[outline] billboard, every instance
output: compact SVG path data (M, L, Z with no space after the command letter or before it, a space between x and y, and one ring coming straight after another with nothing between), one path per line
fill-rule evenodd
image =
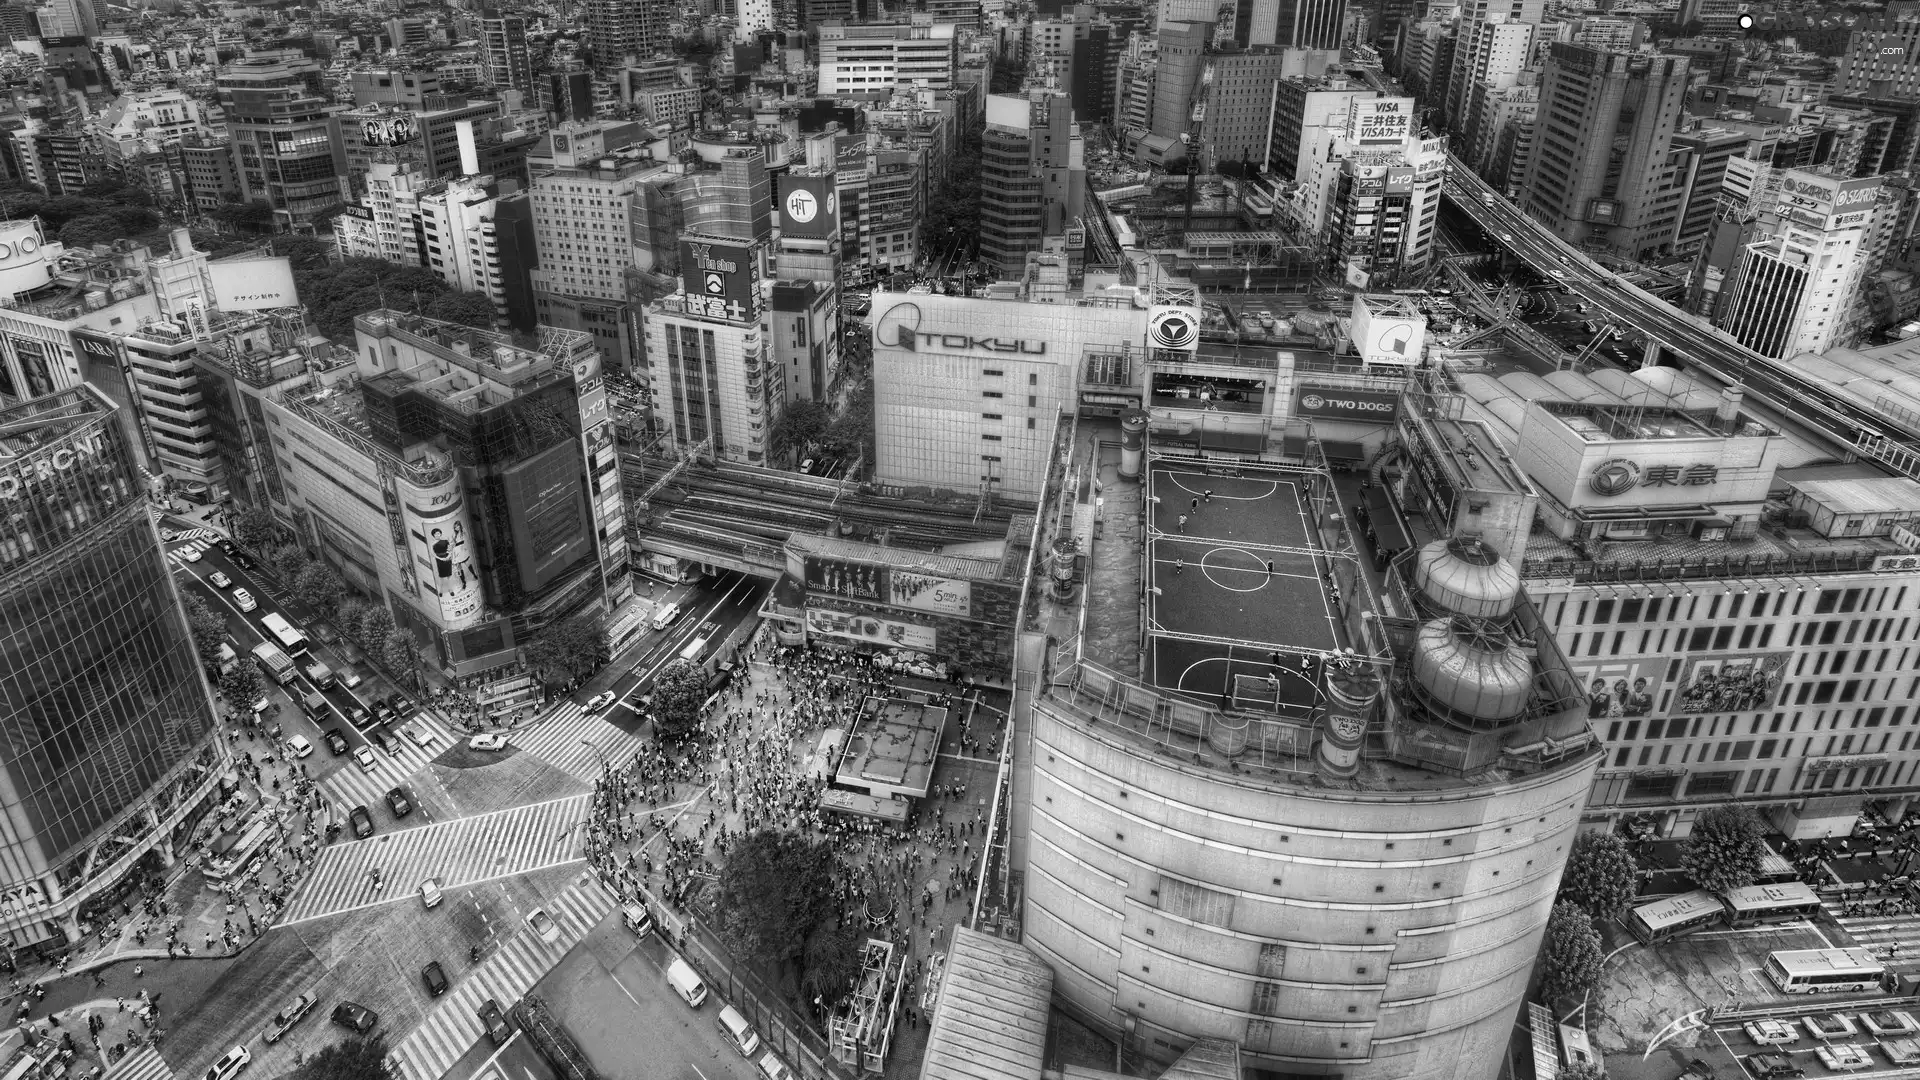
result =
M1353 344L1364 363L1409 366L1419 363L1423 353L1426 321L1424 316L1399 312L1377 312L1356 297L1351 328Z
M963 579L955 579L895 569L889 572L887 584L892 606L964 617L971 615L971 582Z
M1148 348L1155 350L1169 350L1192 353L1198 350L1200 326L1200 314L1195 308L1179 306L1157 306L1152 309L1148 319L1147 332Z
M1835 226L1837 217L1856 219L1858 212L1870 209L1878 199L1882 182L1880 177L1843 180L1795 170L1786 170L1780 177L1778 189L1779 204L1776 209L1780 215L1812 228L1825 229ZM1857 220L1849 220L1847 224L1858 224Z
M507 500L508 517L522 588L529 593L537 592L574 565L581 558L592 553L593 531L585 503L579 443L565 440L505 470L501 477Z
M411 141L419 135L419 125L414 115L409 112L366 119L361 122L362 141L368 146L379 147L392 147Z
M1779 691L1791 653L1781 652L1728 654L1716 657L1690 659L1684 671L1670 712L1674 714L1694 714L1758 710L1772 707Z
M1415 102L1412 97L1381 97L1370 99L1356 99L1350 104L1346 136L1349 141L1361 145L1375 145L1401 143L1411 136Z
M809 634L883 646L931 653L937 645L937 633L933 628L861 614L842 613L809 606L805 611Z
M1654 712L1655 702L1667 659L1659 657L1598 664L1571 663L1571 670L1586 690L1589 701L1589 719L1648 717Z
M783 235L796 238L823 239L838 236L840 228L835 178L831 175L799 176L788 173L780 175L778 188L780 220Z
M697 236L683 238L680 243L682 281L690 314L734 322L746 322L757 318L759 311L759 276L755 262L755 250L749 243L725 238Z
M1400 396L1392 392L1353 390L1308 386L1295 388L1293 416L1301 418L1372 424L1391 424L1397 420Z
M807 556L804 561L805 582L809 591L874 602L886 602L886 584L883 569L871 565L821 557Z
M456 477L432 488L419 488L407 483L397 483L405 526L406 537L413 564L413 585L437 598L443 627L451 631L467 627L478 619L481 603L480 577L472 558L470 526Z
M215 307L224 311L247 311L298 306L299 302L288 259L284 257L267 257L211 262L206 266L213 286Z

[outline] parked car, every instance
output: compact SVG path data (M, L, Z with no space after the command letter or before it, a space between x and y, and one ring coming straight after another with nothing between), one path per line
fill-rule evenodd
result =
M230 1080L240 1072L251 1060L250 1052L243 1046L236 1046L225 1054L207 1071L206 1080Z
M385 798L387 805L395 818L402 818L411 813L412 806L405 792L400 787L396 787L385 794Z
M310 740L302 734L296 734L287 739L288 750L297 758L304 758L314 753L314 747Z
M1796 1066L1791 1058L1781 1052L1757 1053L1746 1058L1744 1063L1751 1074L1758 1080L1771 1080L1778 1077L1801 1077L1805 1075L1805 1070Z
M1791 1023L1776 1019L1763 1019L1749 1022L1744 1025L1748 1037L1756 1044L1766 1046L1789 1045L1798 1041L1799 1035Z
M496 1000L488 999L479 1011L479 1016L490 1039L496 1046L504 1044L511 1036L512 1030L508 1024Z
M283 1008L270 1021L263 1033L263 1041L269 1044L276 1042L311 1010L317 999L313 993L303 993Z
M362 1005L349 1001L341 1001L333 1011L331 1018L333 1023L363 1034L375 1027L378 1022L378 1014Z
M329 728L322 731L322 738L333 755L338 756L348 753L351 746L338 729Z
M369 811L364 805L354 806L350 812L350 821L355 837L362 839L370 837L374 832L374 825Z
M450 986L450 982L439 962L433 961L424 966L422 973L422 977L430 996L437 997L445 993Z
M497 751L505 749L508 744L506 736L492 733L485 733L472 736L468 741L469 748L478 751Z

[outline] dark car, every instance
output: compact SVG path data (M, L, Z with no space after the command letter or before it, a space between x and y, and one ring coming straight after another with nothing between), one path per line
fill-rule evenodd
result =
M301 1019L305 1016L315 1003L315 994L303 992L274 1016L263 1032L263 1041L267 1043L276 1042Z
M385 702L395 715L403 718L411 715L413 711L413 703L400 692L396 691L388 695Z
M497 1046L505 1043L511 1035L512 1031L495 999L488 999L479 1011L479 1016L491 1041Z
M1745 1064L1753 1076L1762 1080L1779 1077L1801 1077L1805 1075L1805 1070L1796 1066L1790 1057L1781 1053L1758 1053L1746 1058Z
M409 800L403 789L396 787L384 795L386 802L394 817L399 818L407 816L413 810Z
M339 1003L333 1011L331 1017L333 1023L360 1033L365 1033L376 1026L379 1018L377 1013L359 1004L349 1001L344 1001Z
M374 831L373 821L367 807L361 805L353 808L350 812L350 820L355 837L363 839L371 836Z
M437 997L443 994L449 989L450 983L441 965L436 961L427 963L422 972L423 980L431 996Z
M254 568L254 564L250 558L242 552L235 551L230 553L230 559L237 568L244 570L250 570Z
M353 726L358 729L366 729L373 721L371 714L363 706L355 705L350 707L348 711L349 719Z
M323 738L332 754L338 756L346 754L350 748L349 744L341 732L336 729L330 728L323 731Z
M218 547L225 555L232 556L237 554L238 550L231 540L222 539L217 542Z
M375 727L370 729L365 733L370 743L387 755L392 756L397 753L397 747L391 736L383 729Z

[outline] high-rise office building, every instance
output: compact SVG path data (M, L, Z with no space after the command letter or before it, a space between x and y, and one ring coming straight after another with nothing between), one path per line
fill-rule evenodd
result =
M785 407L788 378L775 360L766 324L765 289L768 251L763 243L688 233L681 238L681 290L647 304L641 314L655 414L682 450L703 449L717 459L767 465L772 426Z
M518 89L530 94L534 89L531 54L526 36L526 22L523 15L494 8L483 8L480 21L481 41L480 57L483 78L494 87Z
M1193 107L1202 89L1207 48L1214 32L1211 22L1184 21L1164 24L1157 35L1158 48L1154 71L1150 133L1157 138L1177 142L1184 136L1193 138L1199 135Z
M1347 12L1346 0L1236 0L1233 40L1244 46L1272 45L1284 48L1325 49L1336 50L1342 48Z
M1661 185L1663 170L1670 170L1669 152L1687 88L1688 68L1686 58L1647 54L1624 54L1559 42L1551 45L1542 78L1534 154L1521 186L1520 208L1570 242L1641 259L1668 248L1679 196Z
M912 89L919 85L936 91L953 89L957 62L955 24L934 22L930 13L915 13L909 23L856 25L831 22L820 27L816 91L823 97L844 98L852 97L887 98L898 89Z
M1206 110L1200 133L1204 168L1211 173L1224 165L1237 166L1243 163L1255 167L1265 166L1272 139L1275 89L1285 71L1286 52L1276 47L1259 46L1242 51L1221 51L1206 57L1210 70L1204 81Z
M0 806L0 883L10 900L0 918L11 949L80 939L79 913L112 897L134 872L173 864L175 844L217 794L229 764L216 725L216 710L128 442L105 394L83 385L0 410L0 504L8 509L0 526L0 620L8 629L0 648L0 719L9 747L0 760L6 788Z
M265 200L282 230L310 227L315 219L347 201L346 163L334 115L343 110L328 103L322 89L322 69L317 62L294 51L253 53L224 65L214 84L226 116L243 201Z
M1535 24L1497 15L1475 23L1461 23L1442 107L1450 129L1458 135L1464 145L1472 145L1477 135L1470 123L1475 90L1485 84L1500 88L1514 85L1521 71L1528 66L1537 28Z
M1852 31L1846 51L1841 56L1833 87L1835 93L1845 95L1866 95L1912 99L1920 94L1920 19L1908 14L1891 22Z
M668 49L673 8L663 0L586 0L587 41L591 49L595 70L603 72L617 70L629 59L648 60Z
M1750 228L1753 239L1743 246L1722 293L1715 323L1753 350L1778 359L1853 344L1858 332L1856 306L1863 298L1862 281L1874 262L1870 243L1883 182L1879 177L1845 180L1787 169L1778 177L1779 202L1765 208Z
M987 122L981 152L980 258L997 266L1002 274L1013 275L1021 270L1027 252L1040 250L1048 237L1061 237L1084 213L1086 181L1084 148L1067 93L1034 89L1023 95L990 95L987 100Z

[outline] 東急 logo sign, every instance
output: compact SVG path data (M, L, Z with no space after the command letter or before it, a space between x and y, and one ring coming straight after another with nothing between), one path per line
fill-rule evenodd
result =
M1156 311L1150 320L1148 330L1150 343L1156 347L1170 349L1188 349L1194 347L1198 342L1199 322L1192 313L1179 309Z
M1590 476L1589 487L1597 494L1604 496L1616 496L1631 490L1638 484L1641 470L1637 462L1626 459L1611 459L1600 464Z

